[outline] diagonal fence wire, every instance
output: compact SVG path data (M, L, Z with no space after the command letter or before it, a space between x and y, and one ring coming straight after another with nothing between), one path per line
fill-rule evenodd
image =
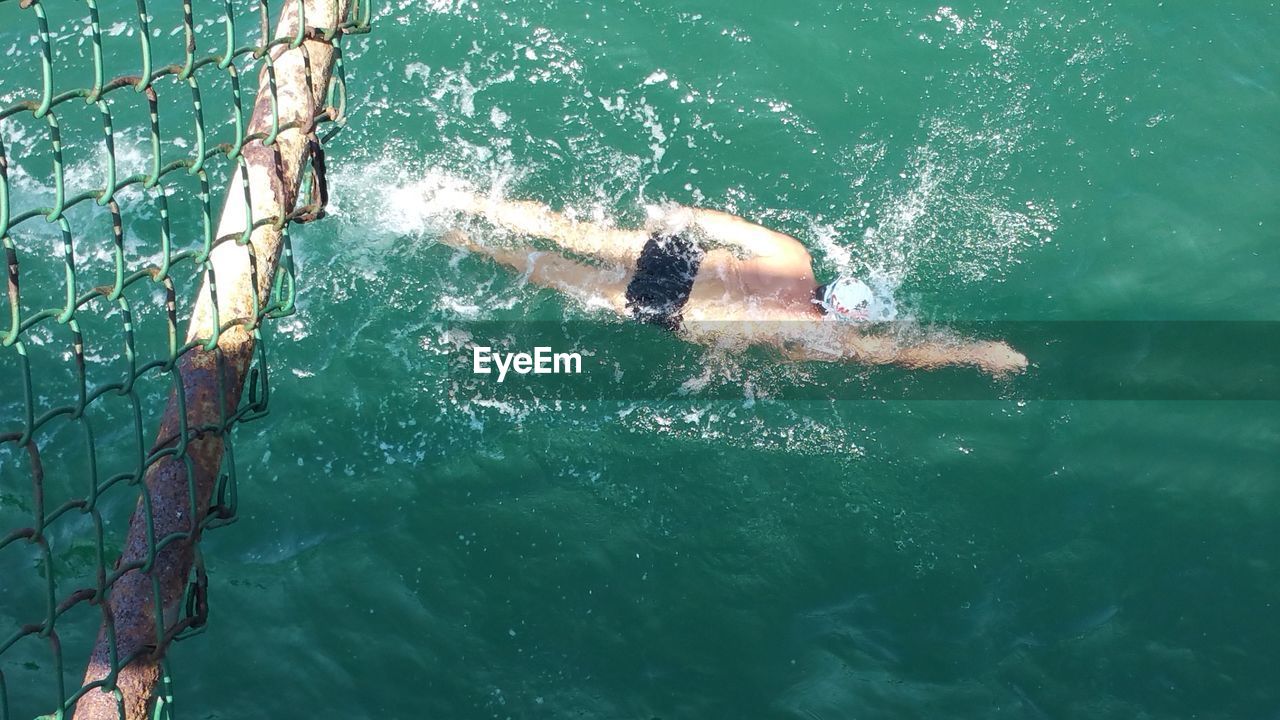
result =
M0 720L29 717L42 710L64 718L91 692L110 697L120 716L132 716L118 683L125 669L147 657L162 670L146 711L166 717L172 694L164 658L169 643L203 630L208 613L206 573L196 543L202 530L235 521L238 486L230 434L233 427L266 414L270 397L262 325L293 312L295 289L288 226L324 215L322 144L346 122L346 88L339 39L369 30L370 0L359 0L327 26L309 25L301 2L291 32L283 35L266 0L194 5L139 0L128 17L103 17L98 1L0 0L0 48L11 41L0 80L0 242L3 246L6 291L0 299ZM279 159L282 134L305 132L314 169L302 202L265 217L252 197L254 152ZM332 80L321 92L324 109L314 116L283 122L274 64L287 52L314 41L333 47ZM259 287L244 312L222 313L225 299L218 296L219 255L240 247L251 257L259 234L277 234L280 272L252 276ZM123 607L129 581L158 574L171 550L191 545L176 602L167 602L156 579L142 585L149 603ZM191 517L177 528L153 516L157 469L176 467L173 490ZM190 411L193 362L212 357L212 416ZM131 610L153 637L142 647L119 653L115 627L129 624ZM237 333L249 336L242 377L224 371L223 341ZM137 38L130 72L115 74L122 40ZM243 213L241 222L218 223L213 199L226 189L224 213ZM76 686L97 630L94 658L104 665ZM241 81L246 69L260 64L265 92ZM217 437L217 457L195 458L204 437ZM130 504L135 504L129 546L119 551ZM149 445L145 433L160 420L161 436ZM183 304L198 284L202 293L191 307ZM240 38L244 30L256 31L256 42Z

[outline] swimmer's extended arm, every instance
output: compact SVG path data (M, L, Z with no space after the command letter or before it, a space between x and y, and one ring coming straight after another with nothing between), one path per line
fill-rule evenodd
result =
M927 340L919 342L905 343L888 336L849 333L831 346L790 345L783 350L791 359L836 362L853 362L872 365L892 364L915 369L932 369L950 366L972 366L996 377L1022 372L1027 366L1027 358L1006 343L995 341L969 341Z
M948 343L930 342L896 349L896 363L905 366L925 369L952 365L973 366L995 377L1021 373L1028 365L1026 357L1006 343L998 341Z

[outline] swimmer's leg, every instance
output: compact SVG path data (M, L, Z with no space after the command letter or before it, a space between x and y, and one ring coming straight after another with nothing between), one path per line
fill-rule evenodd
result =
M606 227L590 222L572 220L541 203L530 201L493 201L477 195L454 192L449 200L456 210L482 217L497 226L516 233L547 239L564 249L577 254L595 258L627 268L634 266L648 238L648 233L643 230L624 230Z
M522 274L529 282L559 291L589 305L601 301L608 307L619 314L626 314L625 295L630 276L628 272L615 268L601 268L574 261L553 253L526 246L510 248L488 246L473 242L463 231L454 230L445 234L441 241L452 246L486 255Z

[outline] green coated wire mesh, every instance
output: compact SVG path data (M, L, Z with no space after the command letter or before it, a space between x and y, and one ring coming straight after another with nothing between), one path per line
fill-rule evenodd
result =
M203 343L183 339L193 300L215 245L248 237L216 237L217 207L249 141L268 140L246 131L257 88L256 73L276 45L302 43L302 37L272 40L280 0L213 0L205 3L113 0L0 0L0 241L3 245L7 291L0 295L0 719L68 716L81 694L85 663L104 616L102 600L126 569L114 567L147 470L176 448L155 446L153 433L178 376L177 361ZM266 414L268 403L265 344L257 342L250 380L237 407L210 430L227 437L223 462L204 529L236 519L237 481L229 433L235 426ZM283 227L284 243L272 293L247 328L260 340L260 325L293 312L294 278L288 239L288 225L316 213L312 204L274 222ZM204 569L197 550L181 618L154 617L161 653L167 645L166 630L181 628L178 639L202 630L205 618ZM318 135L324 141L346 121L346 87L339 48ZM324 40L369 30L370 2L362 0ZM167 716L169 671L166 665L155 711ZM152 557L172 537L152 538Z

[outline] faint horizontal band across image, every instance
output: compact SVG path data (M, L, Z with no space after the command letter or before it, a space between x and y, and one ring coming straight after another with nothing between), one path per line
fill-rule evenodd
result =
M698 332L724 339L708 347L691 345L663 331L626 322L511 321L441 322L420 340L424 349L447 367L443 371L456 393L492 394L494 400L525 400L542 404L564 401L677 399L682 398L798 401L813 400L955 400L1280 401L1280 321L1137 321L953 322L936 329L909 322L877 324L873 334L905 349L923 343L956 349L956 365L926 371L909 367L867 365L854 356L830 361L788 361L784 349L752 345L745 339L757 334L779 335L776 323L703 323ZM1029 365L1022 373L992 377L964 358L964 349L1001 339L1026 356Z

